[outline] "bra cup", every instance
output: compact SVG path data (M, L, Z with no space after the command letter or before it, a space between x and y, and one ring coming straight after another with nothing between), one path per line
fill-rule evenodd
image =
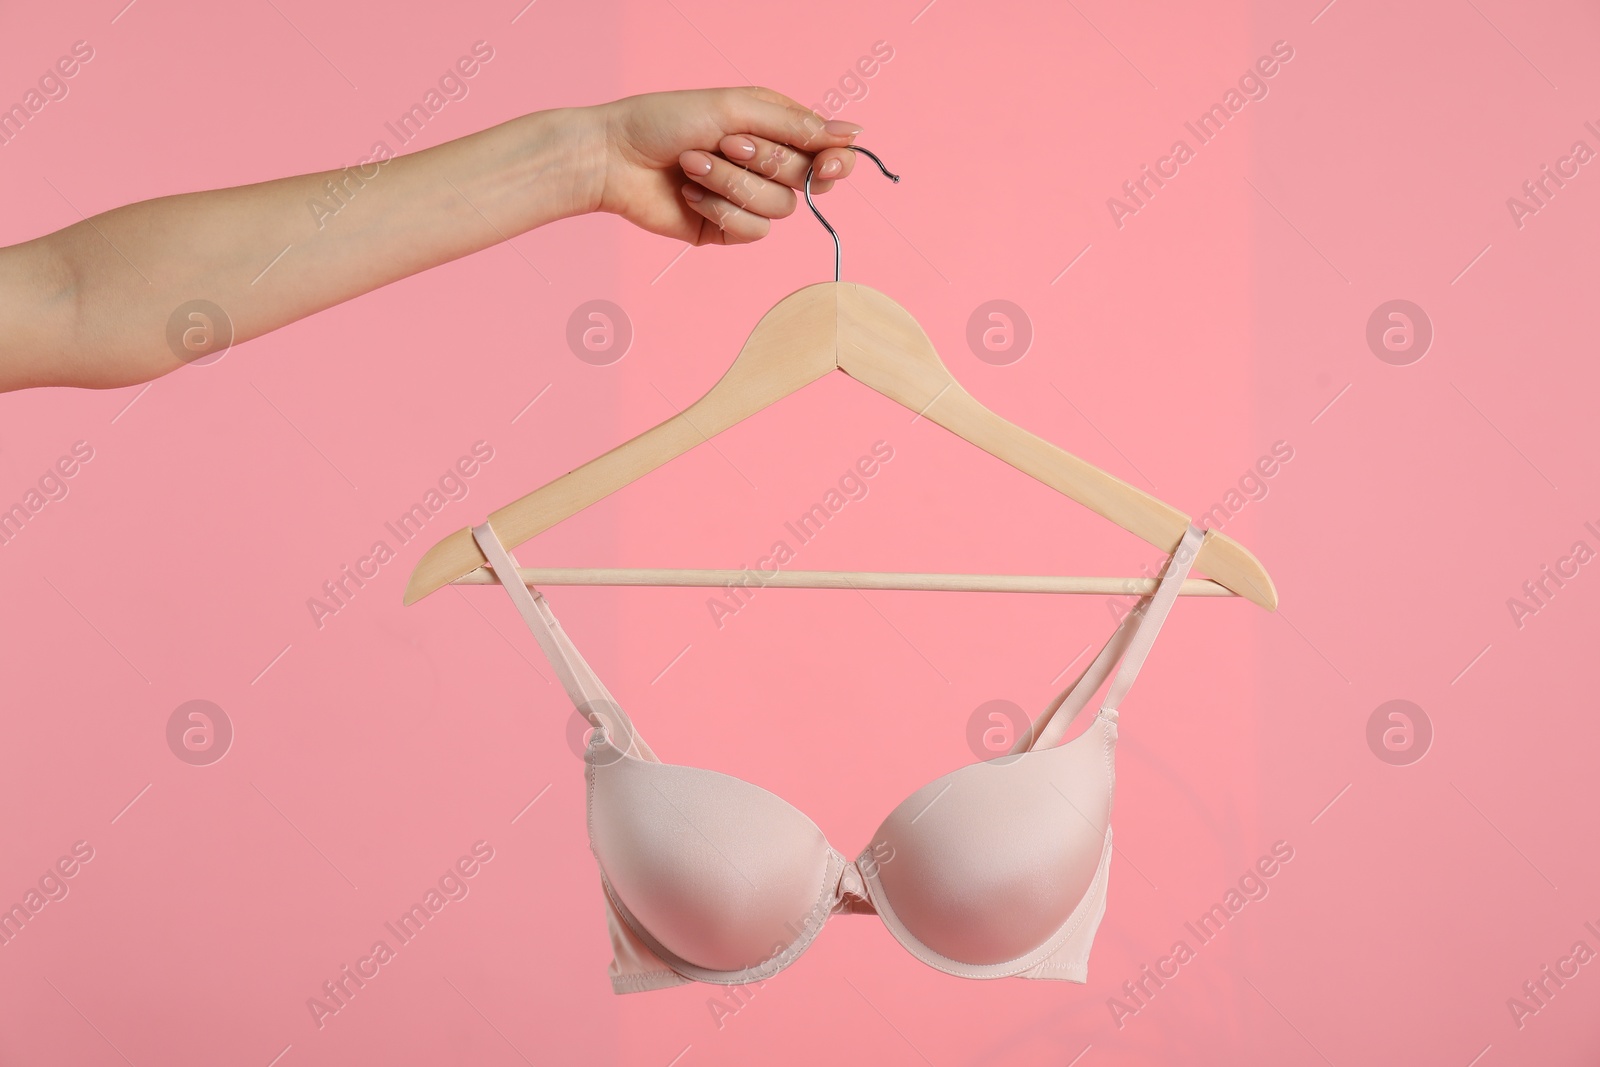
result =
M1091 888L1104 850L1112 799L1114 725L1098 719L1092 728L1063 746L963 767L916 791L885 820L874 839L879 889L905 929L928 949L960 964L982 965L1012 962L1038 949L1058 933Z
M815 914L829 866L830 848L820 829L802 813L769 791L714 771L625 758L591 759L589 807L591 847L615 895L653 940L688 964L711 971L733 972L761 964L796 940L806 926L826 919Z

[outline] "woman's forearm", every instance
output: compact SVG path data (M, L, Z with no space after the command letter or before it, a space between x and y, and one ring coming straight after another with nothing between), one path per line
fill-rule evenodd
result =
M0 251L0 285L33 296L0 308L0 328L14 352L0 363L0 390L47 384L110 388L151 380L205 354L204 332L190 332L191 346L172 345L168 326L178 308L198 300L209 301L227 314L235 344L406 276L466 255L556 219L598 208L604 174L604 132L593 108L538 112L412 155L234 188L175 195L116 208L34 241Z

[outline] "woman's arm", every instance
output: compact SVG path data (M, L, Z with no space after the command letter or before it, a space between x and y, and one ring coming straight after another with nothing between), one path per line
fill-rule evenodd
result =
M742 88L648 94L594 107L541 111L436 147L381 162L233 188L170 196L117 208L37 239L0 250L0 391L53 384L107 389L151 380L207 353L207 348L169 345L169 322L181 305L207 300L226 312L236 344L404 277L466 255L563 217L591 211L613 212L652 232L694 243L745 243L765 235L772 219L792 213L807 165L816 157L818 176L837 179L850 173L854 154L844 148L859 127L823 120L792 100L767 89ZM814 194L831 183L813 180Z

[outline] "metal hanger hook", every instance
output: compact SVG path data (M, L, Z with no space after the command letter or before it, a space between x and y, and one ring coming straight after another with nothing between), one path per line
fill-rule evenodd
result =
M834 228L816 207L811 194L811 186L814 163L808 167L805 179L804 188L805 199L811 211L832 237L835 248L835 282L841 281L841 249L839 236ZM870 150L854 145L847 145L848 149L865 155L874 162L886 177L897 183L901 180L900 176L890 171L880 158Z

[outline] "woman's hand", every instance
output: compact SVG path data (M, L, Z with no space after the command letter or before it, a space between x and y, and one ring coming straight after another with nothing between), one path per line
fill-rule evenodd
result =
M793 213L809 165L816 161L811 190L815 196L852 171L855 153L845 148L861 128L853 123L824 120L792 99L770 89L747 87L651 93L622 99L592 108L603 141L602 174L594 209L620 215L645 230L693 244L739 244L757 240L769 233L770 221Z

